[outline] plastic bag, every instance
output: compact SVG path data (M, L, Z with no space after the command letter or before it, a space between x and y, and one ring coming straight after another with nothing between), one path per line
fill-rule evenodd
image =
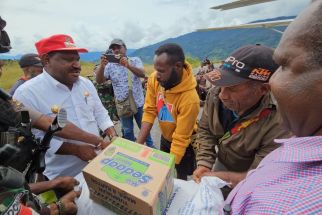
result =
M223 207L224 203L223 197L220 188L226 185L227 183L216 177L203 177L200 184L198 184L193 181L185 181L177 179L174 179L174 188L170 200L166 209L163 214L166 215L192 215L196 214L201 215L212 215L219 214ZM89 190L85 181L81 173L75 177L80 183L79 187L82 187L82 192L80 197L76 201L78 208L77 215L100 214L113 215L117 215L116 213L101 205L95 202L89 198Z
M220 179L216 177L203 177L199 185L193 181L175 180L175 184L174 189L166 210L163 214L170 215L188 215L199 214L197 215L221 214L222 209L224 204L224 200L220 188L224 187L227 183Z

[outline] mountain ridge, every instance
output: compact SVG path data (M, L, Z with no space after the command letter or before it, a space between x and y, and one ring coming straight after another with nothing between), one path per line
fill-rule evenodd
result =
M128 56L139 56L145 64L151 64L153 60L154 52L160 45L167 43L176 43L182 46L186 56L202 60L207 57L211 60L221 60L234 50L243 45L250 44L262 44L274 48L277 46L282 34L280 34L268 28L247 28L243 29L222 30L201 32L196 32L196 31L181 35L177 37L169 38L160 42L137 49L128 49L127 52ZM98 62L103 51L98 51L96 52L80 53L81 61L92 62ZM258 20L249 23L273 21L296 18L294 16L284 16L280 17ZM0 59L5 59L16 60L20 59L21 55L0 54ZM287 27L276 27L277 30L283 31Z
M160 45L167 43L177 43L182 47L186 55L201 60L207 57L211 60L221 60L234 50L246 44L260 44L268 46L272 48L276 47L282 35L268 28L244 28L242 29L235 29L223 30L200 32L192 32L173 38L169 38L163 41L136 50L132 55L138 56L146 63L152 64L154 52ZM273 21L296 18L294 16L284 16L280 17L259 20L254 21L250 23ZM284 31L286 27L276 27L277 30Z

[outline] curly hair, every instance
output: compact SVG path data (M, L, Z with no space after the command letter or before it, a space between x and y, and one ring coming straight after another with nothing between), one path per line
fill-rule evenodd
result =
M155 51L155 55L159 56L160 55L163 53L166 53L169 57L170 63L173 64L179 61L180 62L184 64L185 58L183 50L178 44L172 43L169 43L162 45Z

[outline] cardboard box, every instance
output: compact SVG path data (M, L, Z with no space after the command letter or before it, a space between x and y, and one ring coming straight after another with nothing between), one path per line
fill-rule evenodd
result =
M122 138L116 138L110 145L83 169L83 174L90 191L90 198L120 214L131 214L154 215L158 215L162 213L166 207L173 188L173 180L175 159L173 155L132 142Z

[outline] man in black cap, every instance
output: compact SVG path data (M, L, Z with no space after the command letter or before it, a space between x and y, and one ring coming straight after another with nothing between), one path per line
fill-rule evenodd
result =
M207 74L207 79L215 86L210 91L207 97L197 133L197 140L198 150L196 158L197 160L197 168L194 173L194 180L198 182L203 175L214 175L230 183L234 186L245 177L248 170L256 168L260 161L269 153L278 147L274 142L273 139L288 137L290 134L281 127L279 116L276 110L276 104L271 95L269 86L267 82L278 66L272 59L273 54L273 50L267 47L260 45L246 45L233 52L223 63L220 68Z
M26 54L21 57L19 61L20 68L23 70L24 75L20 77L17 81L11 88L9 92L10 95L13 95L16 89L21 85L28 80L33 78L42 73L43 69L43 66L39 57L37 54L29 53L31 54Z

